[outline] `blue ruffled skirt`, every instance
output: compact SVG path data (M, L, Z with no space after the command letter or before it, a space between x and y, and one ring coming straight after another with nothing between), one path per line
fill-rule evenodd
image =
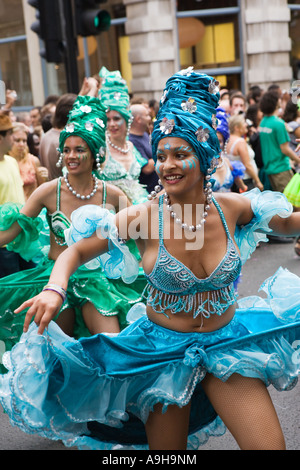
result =
M155 404L162 403L165 410L170 403L183 407L191 401L191 410L188 449L196 449L212 435L222 435L226 429L202 389L201 382L208 372L225 382L233 373L262 380L266 386L272 385L278 390L289 390L295 386L300 372L300 278L280 268L274 276L266 281L262 287L268 298L252 297L242 299L231 322L219 330L209 333L181 333L164 328L151 322L144 313L145 305L136 304L128 317L143 314L120 333L116 335L101 334L78 340L66 336L53 321L44 335L38 335L35 323L13 349L5 354L3 360L9 372L0 377L0 400L12 423L28 433L35 433L54 440L62 440L66 446L76 446L81 449L102 449L147 448L144 424Z

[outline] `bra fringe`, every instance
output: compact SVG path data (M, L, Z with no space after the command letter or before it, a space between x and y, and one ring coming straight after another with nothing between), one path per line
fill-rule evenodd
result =
M166 311L170 311L173 315L180 312L188 313L193 312L193 318L196 318L200 314L205 318L209 318L213 314L222 315L228 308L236 302L237 298L233 284L220 289L203 293L201 292L191 293L183 295L169 294L162 291L153 286L148 283L145 287L143 293L143 298L147 299L147 304L151 306L156 313L162 313L167 316Z

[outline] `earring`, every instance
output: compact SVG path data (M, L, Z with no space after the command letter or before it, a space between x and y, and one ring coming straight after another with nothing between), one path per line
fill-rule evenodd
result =
M131 125L134 119L135 118L131 115L128 121L127 129L126 138L128 138L130 133Z
M59 167L63 167L62 166L64 155L62 152L60 154L60 150L59 148L55 149L57 150L59 154L59 158L56 164L56 167L61 168Z
M148 200L152 200L156 198L158 193L163 189L162 185L161 180L158 180L158 186L157 184L152 192L151 190L151 192L148 196Z
M96 155L96 167L97 171L99 174L100 177L102 173L101 162L102 164L105 160L105 148L100 146L99 151Z

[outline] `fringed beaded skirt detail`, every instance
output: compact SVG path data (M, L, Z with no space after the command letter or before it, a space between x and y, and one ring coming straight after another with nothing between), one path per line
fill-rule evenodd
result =
M139 310L140 317L116 336L101 334L77 340L64 335L53 321L44 335L38 335L36 325L32 324L28 333L22 335L20 342L2 358L9 372L0 377L0 400L12 423L28 433L35 433L54 440L62 440L66 446L76 446L81 449L96 449L147 448L144 425L155 404L161 403L165 410L171 403L182 407L191 401L191 411L188 449L196 449L211 436L224 433L225 427L208 400L201 386L201 382L208 372L225 382L233 373L260 379L268 386L272 384L278 390L288 390L294 387L300 373L300 360L298 346L300 339L300 279L295 275L280 268L273 277L267 280L261 288L267 293L267 298L253 297L242 299L231 322L219 330L209 333L183 333L166 329L153 323L146 317L144 304L137 304L129 314L129 318Z

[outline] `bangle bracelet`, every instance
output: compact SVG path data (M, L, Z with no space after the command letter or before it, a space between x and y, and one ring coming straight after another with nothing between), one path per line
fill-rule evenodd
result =
M66 298L67 295L65 290L61 287L57 285L53 284L47 284L43 289L43 291L49 290L55 292L60 295L63 301L63 303L65 302Z
M44 287L47 288L49 287L55 289L59 291L65 296L67 295L65 294L67 294L65 289L58 285L51 283L49 283Z

